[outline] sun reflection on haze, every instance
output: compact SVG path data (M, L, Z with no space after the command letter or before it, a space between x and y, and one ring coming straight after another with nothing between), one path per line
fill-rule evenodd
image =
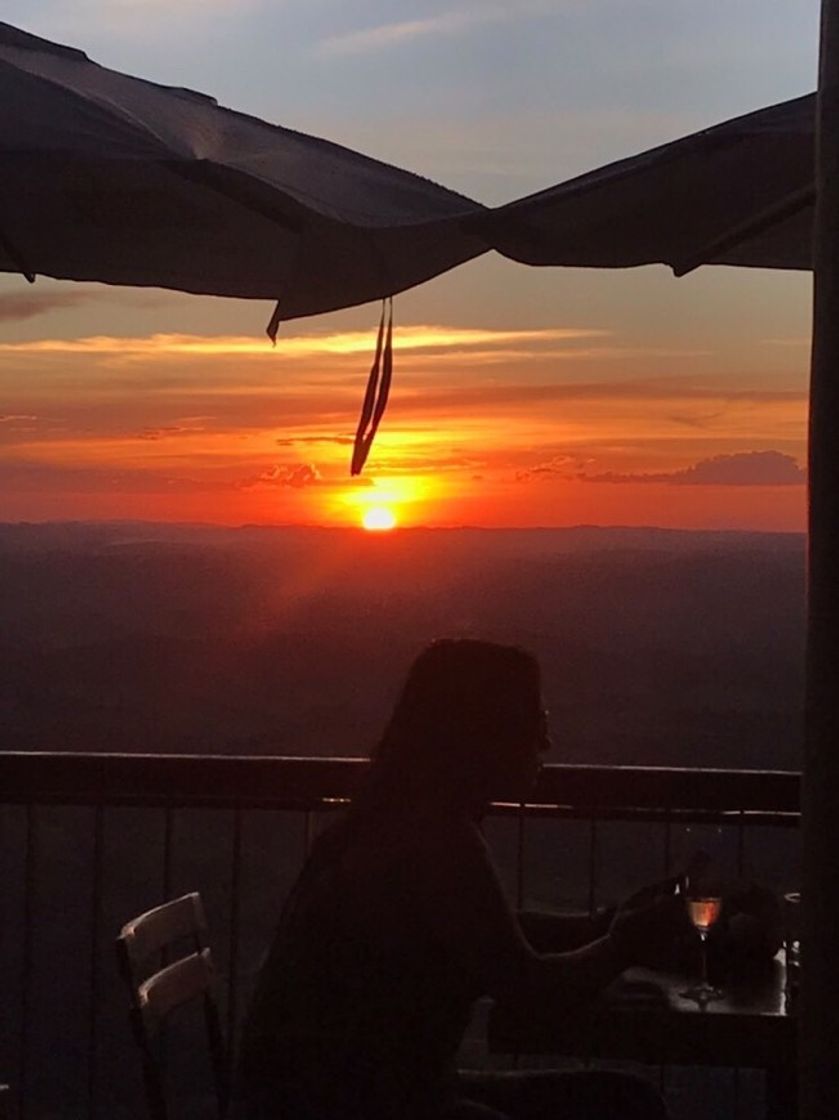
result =
M367 485L351 485L335 496L324 509L325 516L332 524L361 525L366 529L389 529L396 526L413 527L423 523L433 514L434 499L438 497L441 488L438 480L421 476L404 475L395 477L371 479ZM373 522L384 522L386 514L393 518L393 524L373 524Z
M397 523L395 514L390 508L383 506L371 506L362 514L362 525L365 530L372 531L387 531L395 528Z

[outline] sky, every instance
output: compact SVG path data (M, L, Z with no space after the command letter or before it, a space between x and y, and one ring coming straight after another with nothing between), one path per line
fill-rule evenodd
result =
M400 525L560 526L580 523L803 530L811 282L808 274L705 267L677 281L664 266L616 271L526 268L490 254L395 298L395 387L363 478L349 479L350 446L373 352L379 308L373 305L285 324L274 350L263 333L273 307L264 301L224 300L166 292L0 276L0 520L131 519L357 525L371 508L389 508ZM222 103L330 139L427 176L486 204L497 204L741 113L813 90L817 66L818 0L487 0L4 0L3 20L78 48L108 67L213 94Z

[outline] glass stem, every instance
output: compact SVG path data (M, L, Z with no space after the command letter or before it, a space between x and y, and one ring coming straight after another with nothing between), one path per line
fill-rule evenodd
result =
M700 931L701 949L701 965L702 969L701 978L703 987L709 987L708 977L707 958L707 931Z

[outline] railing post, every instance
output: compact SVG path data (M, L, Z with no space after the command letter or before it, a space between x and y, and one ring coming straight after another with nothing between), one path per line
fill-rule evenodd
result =
M525 888L525 839L526 817L526 804L523 800L519 805L517 821L516 873L516 907L518 911L523 911L526 897Z
M229 936L227 1027L227 1046L230 1053L234 1050L236 1035L237 1017L238 969L240 913L240 901L243 816L243 809L239 806L233 810L233 834L231 850L230 901Z
M588 871L589 878L587 903L589 916L593 918L596 908L597 884L598 842L597 817L592 817L589 822L589 838Z
M805 769L803 787L803 938L800 1032L800 1087L802 1120L826 1120L835 1116L839 1099L839 864L839 708L836 697L836 676L839 666L839 455L836 448L839 429L839 0L822 0L819 86L816 125L816 176L817 198L814 237L814 298L809 441L808 629Z
M314 817L311 809L306 809L304 813L303 832L304 859L307 859L311 851L315 836L315 826Z
M37 862L37 821L36 806L32 803L26 803L26 844L24 878L23 949L21 973L21 1000L19 1033L17 1106L20 1120L25 1120L28 1108L29 1068L29 1037L33 964L32 942L33 934Z
M172 892L173 850L174 808L168 804L164 809L163 861L162 878L162 898L164 902L170 900Z
M90 1011L88 1041L88 1113L91 1120L97 1115L98 1109L97 1091L98 1083L98 1024L101 939L100 935L102 892L102 873L104 810L103 805L95 805L93 812L93 841L92 864L91 906L90 982Z

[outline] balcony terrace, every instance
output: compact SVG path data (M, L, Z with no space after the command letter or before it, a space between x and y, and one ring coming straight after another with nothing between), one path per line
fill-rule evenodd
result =
M187 890L200 890L206 903L215 957L222 976L222 1004L229 1034L233 1035L284 896L322 822L349 798L367 763L359 759L28 753L0 753L0 819L3 825L0 873L4 914L0 929L0 984L5 1011L0 1029L0 1077L14 1088L21 1120L51 1117L132 1117L145 1115L139 1068L127 1025L126 998L116 971L112 941L125 919ZM545 766L527 805L506 800L501 789L486 823L486 834L512 901L518 906L592 909L682 865L696 848L709 848L728 873L783 890L798 886L799 774L790 772L566 766ZM746 1073L661 1070L679 1120L692 1114L760 1115L763 1079ZM195 1085L200 1079L191 1057L178 1084ZM486 1058L476 1034L467 1047L470 1062ZM186 1094L183 1115L197 1101ZM698 1098L695 1077L705 1078Z

